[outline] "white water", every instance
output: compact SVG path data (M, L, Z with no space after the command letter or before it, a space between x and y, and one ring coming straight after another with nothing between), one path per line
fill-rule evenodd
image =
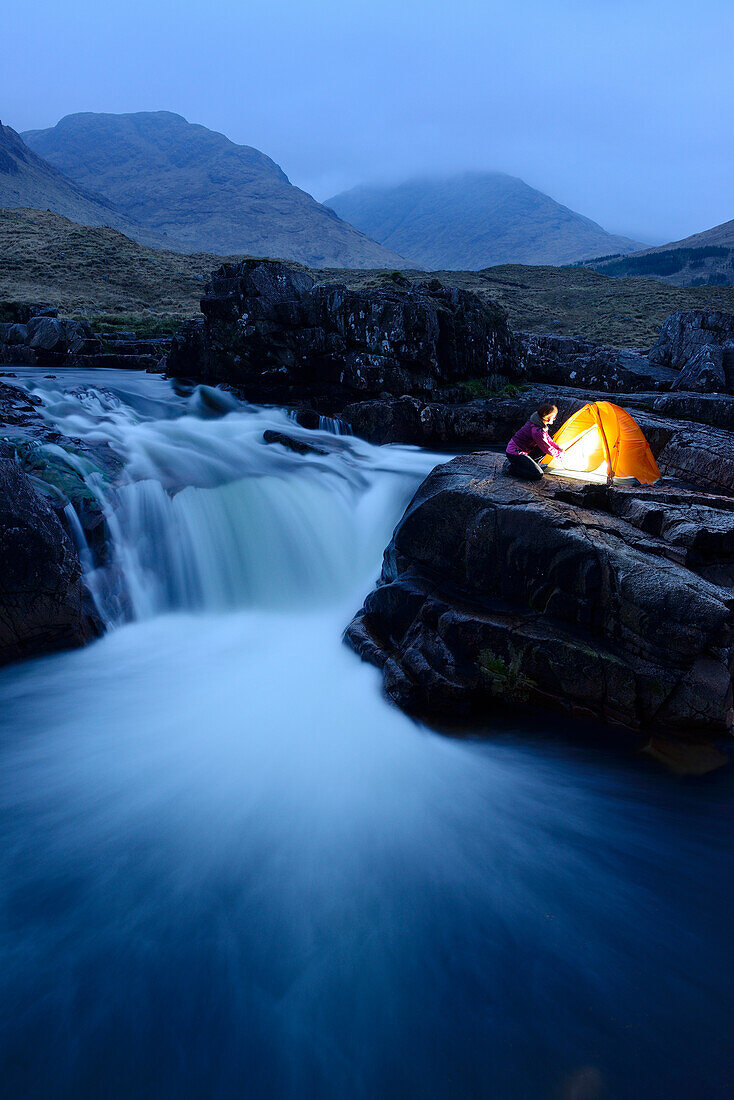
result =
M87 471L111 518L116 566L92 578L95 594L114 629L90 647L0 672L0 807L4 828L0 940L5 1011L0 1054L12 1097L421 1097L664 1097L725 1096L728 1032L734 1011L729 983L731 783L719 777L685 789L596 749L542 743L529 728L497 728L488 744L446 740L412 723L381 697L379 674L341 645L341 633L378 574L382 551L408 499L437 458L408 448L374 448L350 437L302 432L281 412L239 408L213 419L211 394L176 395L161 379L106 373L33 383L31 371L22 379L44 397L46 415L66 431L111 444L125 461L124 485L113 491ZM260 441L265 427L301 435L330 450L328 456L299 456ZM117 596L126 588L135 621L122 623Z

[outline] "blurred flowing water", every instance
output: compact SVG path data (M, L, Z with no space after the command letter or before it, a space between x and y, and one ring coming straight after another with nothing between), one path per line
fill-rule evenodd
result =
M375 448L335 430L305 434L283 412L248 407L214 391L179 392L159 377L114 372L66 373L53 380L19 369L19 382L43 397L43 414L68 434L112 446L125 465L119 485L79 467L106 510L113 538L113 561L100 570L85 551L90 586L111 630L90 647L4 669L0 674L0 804L2 811L0 950L2 1081L7 1097L475 1098L718 1097L732 1096L732 781L728 772L682 781L604 746L544 736L536 721L498 722L487 741L446 739L408 720L381 697L379 675L342 646L341 633L378 574L382 550L414 489L439 458L404 447ZM301 456L261 442L266 427L301 435L329 453Z

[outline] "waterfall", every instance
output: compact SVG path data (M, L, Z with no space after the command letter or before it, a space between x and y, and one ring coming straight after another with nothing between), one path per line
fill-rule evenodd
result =
M243 607L286 607L339 601L371 578L396 516L418 481L436 461L410 448L378 449L352 437L338 419L322 417L318 431L308 431L295 425L286 412L253 408L237 401L231 394L204 387L180 394L162 409L161 402L108 378L105 386L58 387L58 382L36 381L34 391L44 400L43 411L50 420L93 446L110 446L124 463L123 475L112 485L89 460L53 444L47 449L68 463L99 502L109 531L109 562L95 569L79 520L66 511L82 557L88 583L103 619L112 626L130 616L140 619L171 611L221 611ZM323 454L298 455L263 443L264 430L288 428L288 435L316 443Z
M351 427L344 421L337 417L331 417L319 415L319 429L337 435L352 435Z

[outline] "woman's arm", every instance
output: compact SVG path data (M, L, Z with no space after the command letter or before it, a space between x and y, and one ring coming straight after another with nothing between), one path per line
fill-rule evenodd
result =
M562 448L552 440L547 431L538 427L533 425L531 432L534 441L537 447L546 455L557 457L562 453Z

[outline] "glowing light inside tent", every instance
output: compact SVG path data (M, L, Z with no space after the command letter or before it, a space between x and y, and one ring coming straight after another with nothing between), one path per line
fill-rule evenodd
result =
M557 458L552 458L548 464L549 469L584 480L596 481L600 478L606 479L608 472L608 465L605 458L594 468L590 468L595 456L602 444L598 428L594 426L581 434L578 438L565 449L563 454Z
M649 446L639 426L626 410L608 401L600 401L585 405L570 417L554 435L555 442L563 448L563 454L557 458L548 457L542 460L554 473L589 481L601 481L612 475L615 480L636 480L643 484L654 484L661 476Z

